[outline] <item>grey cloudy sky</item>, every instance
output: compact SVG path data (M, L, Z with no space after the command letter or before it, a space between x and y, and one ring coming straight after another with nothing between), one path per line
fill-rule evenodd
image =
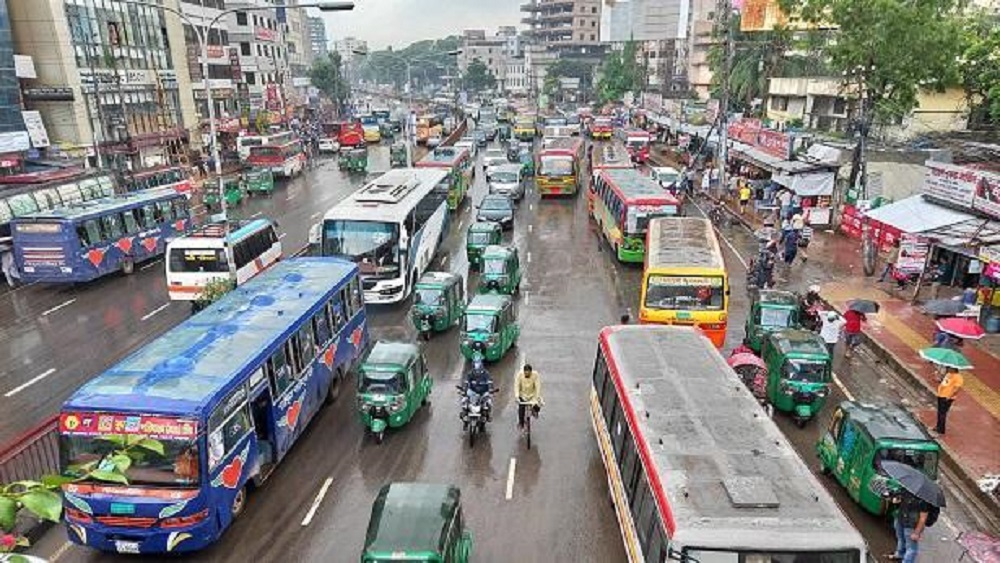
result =
M518 6L528 0L355 0L355 9L350 12L335 12L323 14L326 22L328 39L334 40L349 36L367 40L371 48L400 47L421 39L438 38L460 33L467 28L494 30L500 25L518 25L521 18Z

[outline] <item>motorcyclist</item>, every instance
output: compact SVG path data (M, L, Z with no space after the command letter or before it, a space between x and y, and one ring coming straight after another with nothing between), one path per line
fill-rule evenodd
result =
M814 331L819 329L822 322L818 313L822 307L822 302L820 294L820 286L814 284L810 285L806 293L800 300L799 306L800 308L800 316L806 329Z
M493 382L490 373L485 369L482 359L477 357L473 361L473 369L467 374L464 388L466 401L470 401L478 397L482 398L484 402L484 410L487 420L489 419L492 403Z
M537 414L543 403L540 376L537 372L535 372L530 364L525 364L522 370L518 374L516 378L515 389L515 398L518 404L518 427L523 430L528 407L532 408L533 414Z

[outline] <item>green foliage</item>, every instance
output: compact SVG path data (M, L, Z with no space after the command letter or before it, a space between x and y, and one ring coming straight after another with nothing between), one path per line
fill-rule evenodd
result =
M318 58L310 70L310 78L313 85L339 106L343 105L350 98L350 85L345 78L342 68L342 62L338 52L329 52L326 58Z
M196 303L199 308L205 308L213 303L235 288L235 282L228 277L221 277L212 280L205 284L200 292ZM159 454L162 453L162 444L157 443L160 448Z
M463 76L464 86L468 89L474 91L486 91L494 89L496 85L496 81L486 64L477 58L470 62Z
M645 70L637 59L638 46L635 41L628 41L620 51L611 51L606 57L601 66L601 76L597 85L597 94L600 103L621 101L625 93L631 91L637 95L643 89L646 79Z
M387 49L369 52L363 63L358 65L358 75L363 79L383 84L391 83L400 88L406 83L407 76L406 63L410 63L412 77L415 82L425 79L432 81L441 81L444 75L457 76L458 72L456 56L447 54L461 48L461 38L457 36L450 36L442 39L417 41L400 50Z
M823 50L835 75L843 75L847 83L872 109L871 117L883 120L893 120L909 113L917 104L917 96L921 89L941 89L946 85L957 81L955 61L959 53L959 27L956 15L960 0L783 0L782 7L787 11L800 14L802 20L833 28Z
M1000 18L979 13L967 19L962 26L962 41L958 64L959 80L971 105L981 109L986 121L1000 126Z
M829 72L821 57L816 55L816 42L821 33L815 32L794 33L786 29L777 29L772 31L744 32L740 30L740 17L737 15L730 20L733 45L733 51L729 75L730 107L732 111L750 113L754 100L764 100L767 96L770 78L785 77L824 76ZM712 92L718 98L725 67L724 30L720 29L715 34L717 42L709 51L708 60L712 73Z

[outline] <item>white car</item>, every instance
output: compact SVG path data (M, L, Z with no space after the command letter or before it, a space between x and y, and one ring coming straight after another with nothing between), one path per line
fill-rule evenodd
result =
M441 136L437 134L428 137L426 142L427 148L435 148L441 144L442 140Z
M483 164L486 174L487 181L489 180L490 174L498 169L498 167L509 164L506 154L502 149L492 148L486 150L483 160Z
M318 141L318 149L320 153L334 153L339 152L340 146L338 142L334 139L330 138L323 138Z
M477 154L477 148L473 138L464 137L456 142L454 146L461 149L462 148L467 149L470 155L474 158Z
M650 167L651 178L659 184L662 188L670 190L676 189L680 181L681 176L679 171L672 167Z
M519 200L523 198L524 194L524 186L522 183L522 166L518 164L507 163L496 168L488 179L489 191L490 194L499 194L504 195L514 200Z

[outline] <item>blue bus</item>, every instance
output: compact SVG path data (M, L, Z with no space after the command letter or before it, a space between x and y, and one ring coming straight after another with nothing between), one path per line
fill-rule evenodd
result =
M135 264L163 254L168 242L192 226L188 197L171 188L160 188L77 203L15 218L12 230L15 261L24 282L63 283L87 282L114 272L132 273Z
M119 362L78 389L63 405L59 419L59 448L63 472L82 477L81 464L105 463L120 443L150 439L161 445L136 457L125 472L128 484L88 479L63 486L65 519L72 542L113 553L171 553L197 551L216 541L245 507L247 491L267 479L324 404L333 402L370 344L357 265L337 258L310 257L284 260Z

